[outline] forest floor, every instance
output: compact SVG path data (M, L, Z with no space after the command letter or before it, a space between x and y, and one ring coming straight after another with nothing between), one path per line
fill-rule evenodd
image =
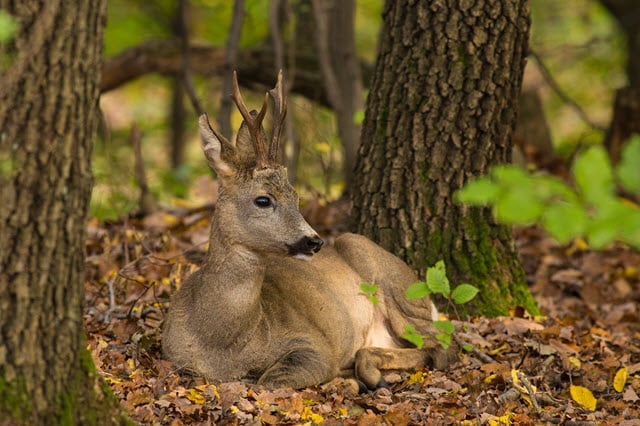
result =
M84 322L88 333L88 345L98 369L132 419L139 424L300 424L395 425L418 424L506 425L551 424L578 425L640 425L640 254L619 245L595 253L578 240L569 246L560 246L535 227L514 230L530 287L544 315L534 318L517 310L510 317L474 318L466 322L455 321L458 336L476 349L465 354L447 371L427 371L391 372L385 376L391 387L357 395L343 379L301 390L283 389L271 390L243 383L214 383L176 372L170 363L161 358L161 327L171 296L189 273L198 268L190 254L203 252L208 235L211 207L166 210L140 219L131 218L111 223L91 222L88 228L86 293ZM345 207L313 205L305 210L313 226L334 234L342 231ZM313 218L331 218L322 223Z

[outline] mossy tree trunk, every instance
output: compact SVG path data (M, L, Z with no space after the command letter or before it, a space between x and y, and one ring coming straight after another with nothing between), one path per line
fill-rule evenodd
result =
M120 407L113 395L106 391L96 372L84 338L82 315L84 284L84 256L85 224L92 185L91 160L92 144L98 117L98 89L106 8L105 0L75 2L60 0L0 0L0 8L14 16L18 25L14 39L0 46L0 266L0 422L6 424L117 424L123 421Z
M380 47L364 120L360 154L355 173L353 221L352 227L403 258L423 276L426 268L444 259L452 284L468 282L480 288L481 292L474 307L476 312L488 315L505 314L511 306L520 304L531 310L536 310L508 227L496 225L488 209L468 208L454 202L454 192L473 177L486 173L492 165L509 161L530 28L528 0L458 0L428 1L388 0L384 8Z

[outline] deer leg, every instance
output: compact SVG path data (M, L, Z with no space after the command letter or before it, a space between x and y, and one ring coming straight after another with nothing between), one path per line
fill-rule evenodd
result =
M356 362L355 367L356 377L363 382L370 389L386 386L381 370L403 370L424 367L428 361L428 355L425 351L415 348L388 348L366 347L359 350L356 354Z
M328 381L337 375L337 371L316 351L312 349L307 349L299 348L288 352L271 366L267 368L258 380L258 384L264 385L268 387L290 387L298 389Z

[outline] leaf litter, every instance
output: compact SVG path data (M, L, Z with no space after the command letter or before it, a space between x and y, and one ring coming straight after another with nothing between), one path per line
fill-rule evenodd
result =
M474 348L461 354L460 360L447 371L427 370L389 372L385 377L390 387L359 394L351 382L338 378L324 385L301 389L269 389L240 382L212 382L177 371L161 355L161 329L172 295L190 273L196 270L206 248L212 205L167 209L151 216L104 223L93 221L88 225L84 321L88 334L88 347L99 371L133 421L140 424L174 425L193 424L248 425L369 425L450 424L469 425L554 424L577 425L640 425L640 254L618 244L596 253L579 240L560 246L536 227L515 229L516 239L531 290L545 315L534 318L519 308L507 317L455 321L458 339ZM344 230L344 206L323 209L336 215L323 218L322 229L330 237ZM308 217L319 207L313 204Z

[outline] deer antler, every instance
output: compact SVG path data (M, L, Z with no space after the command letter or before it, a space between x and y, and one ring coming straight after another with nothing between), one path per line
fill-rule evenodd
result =
M236 70L233 73L233 92L231 96L243 118L249 130L256 154L257 168L263 168L268 165L267 152L263 138L262 129L261 125L267 110L268 95L266 92L262 108L258 114L254 116L248 111L239 89Z
M269 160L273 162L277 162L277 157L281 132L287 110L287 100L285 96L284 98L282 85L283 75L282 69L278 74L276 86L268 92L274 100L275 110L273 116L273 124L271 140L269 151Z

